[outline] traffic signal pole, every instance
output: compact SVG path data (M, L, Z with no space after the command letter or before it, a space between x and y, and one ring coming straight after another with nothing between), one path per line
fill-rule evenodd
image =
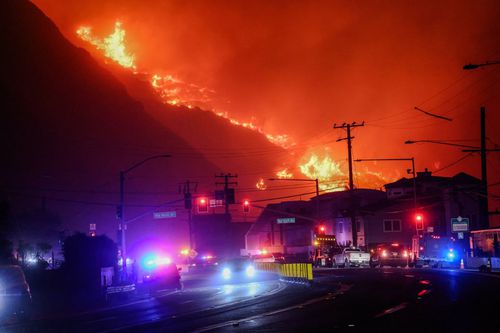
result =
M237 182L229 182L230 177L231 178L236 178L239 176L235 175L230 174L232 173L228 173L226 174L222 174L214 176L217 178L224 178L224 183L216 182L216 185L224 185L225 205L225 212L227 219L229 215L229 204L228 199L229 185L237 185Z

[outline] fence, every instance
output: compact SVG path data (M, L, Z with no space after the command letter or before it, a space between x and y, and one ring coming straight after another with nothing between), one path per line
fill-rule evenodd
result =
M288 281L305 282L310 283L313 279L312 263L287 263L255 262L256 269L261 271L278 274L282 278Z

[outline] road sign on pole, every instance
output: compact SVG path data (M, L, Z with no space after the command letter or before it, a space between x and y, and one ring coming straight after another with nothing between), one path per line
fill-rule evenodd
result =
M464 218L460 216L456 217L458 218L451 218L452 233L453 232L465 232L469 231L469 220L468 218Z
M277 218L277 223L280 224L284 224L295 223L295 217L290 217L288 218Z
M153 215L154 218L157 219L175 218L176 216L176 211L169 211L165 212L154 212Z

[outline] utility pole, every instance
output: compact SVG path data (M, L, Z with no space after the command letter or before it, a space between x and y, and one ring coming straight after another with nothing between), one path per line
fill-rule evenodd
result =
M194 185L193 190L196 194L198 184L197 182L193 183L188 180L186 180L186 182L179 184L183 186L182 190L184 195L185 201L185 207L188 211L188 224L189 242L189 246L190 250L193 250L195 245L194 242L193 234L192 217L192 198L191 189Z
M219 185L224 185L225 208L225 214L228 221L229 223L229 203L234 204L234 192L232 192L231 197L229 194L230 190L234 190L235 189L229 188L229 185L237 185L237 182L229 182L230 178L235 178L239 177L237 175L233 175L230 173L225 174L221 173L220 175L215 175L216 178L224 178L224 182L217 182L214 184Z
M481 105L480 112L480 133L481 137L480 142L481 168L481 188L482 196L480 200L481 204L482 215L481 224L481 228L489 228L488 203L488 197L487 174L486 146L486 139L485 116L485 107Z
M355 218L354 205L353 194L352 192L354 188L353 178L352 161L352 145L351 141L355 138L351 135L351 128L361 127L364 126L364 120L360 125L355 122L348 124L344 123L341 125L334 124L333 129L347 129L347 137L345 138L338 139L337 142L347 140L348 152L349 177L349 187L351 203L351 209L349 209L352 231L353 243L352 241L354 247L357 247L357 228Z
M498 152L500 149L486 149L486 128L485 113L486 111L484 105L480 109L480 124L481 128L480 131L481 135L480 142L480 149L465 149L461 152L479 152L481 156L481 182L480 205L481 215L480 224L479 228L489 228L489 216L490 214L488 206L488 196L487 173L487 160L486 153L489 152L494 151Z

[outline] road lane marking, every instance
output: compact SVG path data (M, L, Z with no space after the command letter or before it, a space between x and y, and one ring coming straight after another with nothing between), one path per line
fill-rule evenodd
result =
M321 302L327 300L331 299L333 293L329 293L323 296L306 301L302 303L298 304L275 310L270 311L252 316L235 320L228 321L207 326L191 331L193 333L200 333L210 331L224 327L231 326L235 327L239 326L243 322L249 322L265 317L271 316L282 313L297 309L301 309L309 305ZM346 285L342 284L337 294L342 294L348 291L353 285Z
M379 318L383 316L391 314L401 310L407 307L408 303L404 302L400 304L391 308L387 309L380 313L374 316L374 318Z
M425 296L426 295L432 292L428 289L424 289L420 291L417 295L419 297Z

